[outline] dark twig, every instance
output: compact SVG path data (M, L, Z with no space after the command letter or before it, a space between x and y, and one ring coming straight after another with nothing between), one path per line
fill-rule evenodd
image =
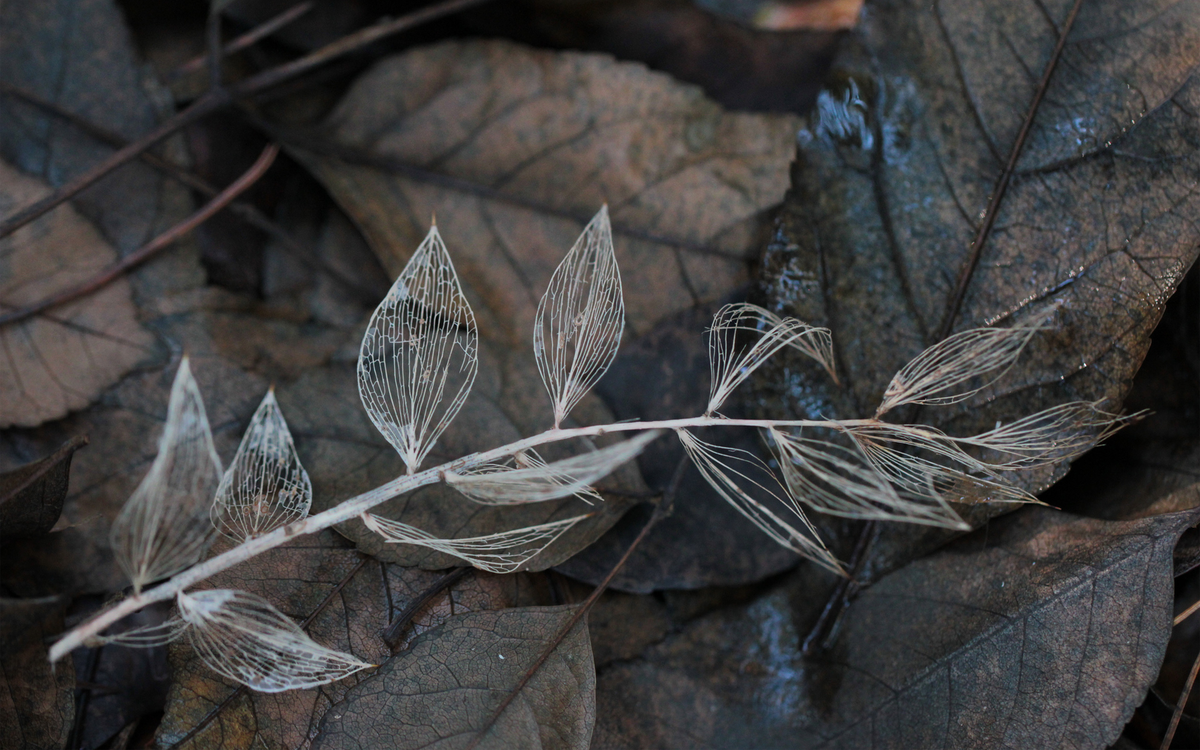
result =
M2 497L0 497L0 506L2 506L41 479L75 451L89 443L89 438L85 435L75 435L59 447L45 462L44 466L32 474Z
M685 455L678 463L666 492L650 518L622 556L599 584L541 652L539 656L475 735L464 750L474 750L492 728L507 708L535 675L545 662L582 618L586 615L651 530L663 519L670 515L677 490L690 460Z
M168 750L175 750L194 738L219 715L221 711L239 697L247 692L248 688L244 685L240 685L216 706L183 737L169 746ZM364 555L360 555L359 561L326 596L313 611L300 625L301 630L306 630L320 613L333 601L366 564L371 559Z
M1198 654L1194 662L1182 692L1175 706L1170 723L1158 750L1168 750L1171 744L1194 685L1200 668L1200 654Z
M107 285L128 270L144 262L191 231L225 207L237 196L253 185L269 168L278 154L280 148L275 144L269 144L249 170L206 205L186 219L155 238L151 242L111 265L87 281L27 306L0 315L0 325L17 322L49 309L89 294Z
M837 621L859 587L856 578L861 568L877 528L877 521L871 520L864 523L848 563L849 575L840 579L821 612L820 616L803 641L800 650L802 655L809 656L815 651L818 643L824 648L827 644L826 633L832 634Z
M485 0L447 0L390 21L382 22L344 37L294 61L264 71L234 85L211 90L146 134L40 200L19 210L0 222L0 238L5 237L78 194L117 168L130 161L168 136L194 122L233 103L237 98L247 98L311 70L336 58L362 48L393 34L489 1Z
M310 11L315 5L314 0L306 0L275 16L232 40L221 49L221 57L227 57L248 47L288 25ZM167 82L173 82L179 78L202 69L209 61L209 54L205 53L197 56L182 64L165 77Z
M474 569L470 567L462 567L456 569L440 578L414 599L398 614L381 634L383 639L391 651L395 653L405 630L417 613L427 605L435 598L440 595Z
M222 70L221 15L220 11L222 4L212 1L206 27L207 55L207 64L209 72L209 89L215 91L221 88Z
M1009 185L1019 157L1030 132L1038 109L1043 99L1083 0L1075 0L1061 30L1053 53L1045 68L1031 104L1009 155L1007 163L991 195L983 220L971 245L968 259L962 269L937 336L938 341L945 339L951 331L974 273L977 267L985 244L995 223L999 208Z

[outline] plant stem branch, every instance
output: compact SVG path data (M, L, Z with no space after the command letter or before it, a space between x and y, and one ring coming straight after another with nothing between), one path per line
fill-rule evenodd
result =
M1197 677L1200 672L1200 653L1195 660L1180 696L1174 709L1170 723L1158 750L1168 750L1171 744Z
M182 237L213 216L258 181L271 165L279 152L277 144L269 144L250 169L203 207L186 219L86 281L29 305L0 315L0 326L21 321L46 310L74 300L91 293L105 286L130 269L144 262Z
M317 514L292 523L249 541L194 566L155 587L134 595L66 634L50 648L50 661L56 661L113 623L153 602L166 600L213 575L280 545L299 535L310 534L352 519L394 497L444 480L447 474L459 472L492 462L538 446L581 437L593 437L616 433L655 430L671 430L700 427L829 427L827 420L785 420L735 419L701 416L689 418L643 422L636 421L562 429L554 429L493 449L468 455L426 470L401 476ZM846 420L843 425L875 423L871 420Z
M291 23L310 11L315 5L314 0L306 0L284 11L232 40L221 48L221 57L227 57L250 46ZM197 56L180 65L166 76L166 81L170 82L201 69L208 63L209 54L205 53Z
M444 592L474 569L470 567L461 567L443 576L433 583L429 588L422 592L404 608L381 634L383 639L391 651L395 653L400 642L403 631L416 614L437 596Z

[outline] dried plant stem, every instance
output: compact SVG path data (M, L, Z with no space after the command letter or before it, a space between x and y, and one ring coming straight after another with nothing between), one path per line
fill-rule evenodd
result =
M436 597L447 591L454 584L475 569L471 567L460 567L440 578L415 598L401 611L380 635L394 655L402 641L402 637L408 625L420 611Z
M195 566L148 590L135 594L65 634L50 650L50 661L56 661L114 623L154 602L168 600L197 583L301 535L310 534L355 518L394 497L443 480L447 473L464 471L538 446L581 437L594 437L613 433L723 426L764 428L775 427L820 427L828 425L824 420L789 420L731 419L701 416L690 418L649 422L631 422L563 429L553 429L492 450L468 455L434 468L399 477L320 513L292 523L244 543Z
M1160 745L1159 750L1168 750L1172 743L1176 731L1200 670L1200 654L1198 654L1193 664L1187 680L1175 707L1167 730Z
M19 228L33 221L86 189L108 174L182 128L234 103L238 99L250 97L320 66L336 58L362 48L393 34L488 1L484 0L448 0L388 21L381 22L344 37L294 61L266 70L231 86L211 90L140 138L114 153L88 171L76 177L44 198L14 213L0 222L0 238L7 237Z
M260 24L232 40L221 48L221 57L227 57L250 46L296 20L310 11L315 5L314 0L305 0ZM208 63L209 54L205 53L197 56L182 64L165 77L167 81L171 82L183 76L201 69Z
M0 326L21 321L39 313L89 294L107 285L128 270L144 262L188 233L220 211L262 177L278 155L279 147L274 144L269 144L248 171L199 210L155 238L149 243L126 256L83 283L57 293L32 304L0 315Z

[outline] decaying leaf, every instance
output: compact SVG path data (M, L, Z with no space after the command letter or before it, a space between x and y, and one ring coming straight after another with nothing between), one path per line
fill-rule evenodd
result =
M826 654L807 661L799 654L799 642L810 625L807 602L823 603L824 597L807 594L803 574L748 606L723 610L690 623L681 634L649 649L643 659L615 666L600 676L596 748L694 747L697 736L716 746L769 748L912 747L1107 747L1116 737L1156 674L1171 627L1173 579L1172 551L1181 532L1198 519L1195 510L1123 523L1084 519L1033 506L1002 519L935 554L892 573L864 591L846 613L843 630Z
M138 592L146 584L180 571L198 561L212 540L215 528L209 521L209 510L222 476L221 462L215 450L202 398L185 357L179 366L171 392L166 420L155 461L114 522L111 531L111 542L118 561Z
M358 362L358 385L363 404L373 423L400 454L411 474L415 472L440 435L459 412L473 384L478 366L478 333L473 312L465 297L447 249L436 226L432 227L368 322Z
M718 409L741 383L745 381L759 366L785 346L791 346L820 363L836 383L831 337L827 329L815 328L793 318L784 319L756 305L741 303L725 305L715 315L709 331L709 355L710 385L709 399L705 413L710 415ZM747 345L744 338L755 335L753 342Z
M988 1L934 5L898 0L874 5L836 60L829 91L835 103L857 88L861 105L861 126L839 129L832 110L819 112L804 133L778 235L768 250L761 279L768 309L831 329L844 386L836 387L804 360L785 352L755 376L755 406L764 413L848 418L862 415L884 400L894 373L946 333L987 326L1018 328L1045 320L1004 378L957 405L921 407L920 421L957 435L978 434L1057 404L1104 401L1105 410L1118 411L1165 302L1197 254L1200 198L1193 189L1200 170L1200 79L1193 71L1200 59L1200 17L1192 3L1148 3L1133 9L1105 0L1083 4L1035 119L976 266L968 263L979 228L1070 8ZM892 524L874 544L873 561L886 570L946 537ZM1066 461L1011 476L1028 493L1041 491L1066 471ZM895 419L913 421L903 408Z
M317 644L294 622L261 597L233 589L208 589L194 593L181 593L177 599L180 616L187 625L191 643L205 663L216 672L257 691L271 693L314 687L342 679L371 665L343 652L336 651Z
M306 516L312 501L312 485L307 473L298 458L293 440L272 389L267 394L252 417L232 463L221 479L210 513L213 525L222 533L238 541L244 541L268 532Z
M48 661L46 640L62 631L63 615L69 600L60 596L37 599L0 599L0 742L6 747L34 750L60 750L65 744L74 720L74 670L69 661L52 668Z
M84 407L153 352L153 336L138 323L128 281L119 280L96 293L27 320L0 327L5 363L0 369L0 427L38 425ZM5 260L0 278L0 309L7 311L27 305L89 279L117 259L117 254L100 233L68 205L0 240L0 256ZM0 214L7 215L50 192L47 185L0 160Z
M401 750L431 747L464 748L574 611L572 606L549 608L527 608L459 615L413 641L412 647L350 690L344 700L328 711L313 750L355 749L376 741ZM586 750L590 745L595 716L595 675L585 619L580 621L558 646L478 746L482 748L541 748L561 750Z
M617 264L607 206L605 204L591 221L552 275L547 290L540 299L534 324L534 353L542 379L551 397L555 418L554 426L558 427L582 397L587 394L608 368L617 354L624 326L624 302L620 274Z
M443 575L366 560L344 538L329 530L298 539L212 578L209 583L215 587L240 589L267 599L277 609L299 623L318 613L306 630L311 637L327 647L351 653L363 661L382 664L391 656L379 634L388 623ZM245 692L233 697L236 684L208 669L185 638L170 647L173 682L157 737L159 747L172 747L191 734L178 750L292 750L313 740L326 710L370 672L361 672L329 685L280 693ZM475 571L415 615L404 643L444 622L448 617L470 611L550 603L550 594L544 581L524 574L501 577ZM221 538L216 544L227 545L231 542Z
M0 473L0 539L10 540L14 537L43 535L51 530L59 518L68 488L71 459L77 449L87 444L87 437L78 436L66 442L49 456L16 469Z

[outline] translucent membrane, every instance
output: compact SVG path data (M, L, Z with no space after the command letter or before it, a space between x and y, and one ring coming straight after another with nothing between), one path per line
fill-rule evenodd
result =
M238 541L245 541L305 517L311 505L312 487L309 477L299 460L291 435L271 389L255 412L234 459L221 481L211 512L212 522L221 533Z
M359 670L373 666L348 654L326 648L316 643L291 620L262 598L242 591L219 589L178 594L177 601L181 618L189 625L191 641L203 661L214 671L258 691L273 692L313 687L341 679Z
M590 486L642 452L645 446L659 435L660 431L650 431L613 445L556 462L546 463L535 453L530 452L517 457L518 467L514 468L503 464L485 464L462 474L447 473L446 480L448 484L475 501L491 505L509 505L548 501L579 494L587 502L601 499Z
M559 426L570 411L594 385L608 368L616 355L624 325L624 307L621 281L617 265L607 207L602 207L555 271L537 309L534 332L534 350L539 371L553 402L555 426Z
M388 542L421 546L460 558L475 567L493 573L514 573L547 547L566 531L591 514L587 514L545 524L527 527L484 536L458 539L439 539L415 527L365 512L361 517L365 524Z
M777 543L839 574L844 574L844 570L834 556L827 550L805 515L770 468L753 454L742 450L709 444L697 438L687 430L676 430L680 440L696 467L716 492ZM748 485L781 503L794 513L802 528L796 528L781 518L744 489ZM763 477L764 481L759 481L747 472Z
M411 473L415 472L438 438L461 409L477 373L478 333L475 318L462 289L450 258L436 227L432 228L369 321L361 347L358 368L359 394L372 422L399 453Z
M113 523L110 538L117 560L137 592L149 583L184 570L199 560L214 536L214 529L208 519L209 509L222 474L220 460L215 451L202 399L185 357L181 363L171 391L167 419L157 455L150 469Z
M723 306L716 314L709 334L710 396L705 414L710 414L717 410L734 390L759 366L782 348L790 346L816 360L837 383L833 360L832 339L829 329L810 326L794 318L783 318L755 305L742 303ZM746 343L751 336L754 343Z

